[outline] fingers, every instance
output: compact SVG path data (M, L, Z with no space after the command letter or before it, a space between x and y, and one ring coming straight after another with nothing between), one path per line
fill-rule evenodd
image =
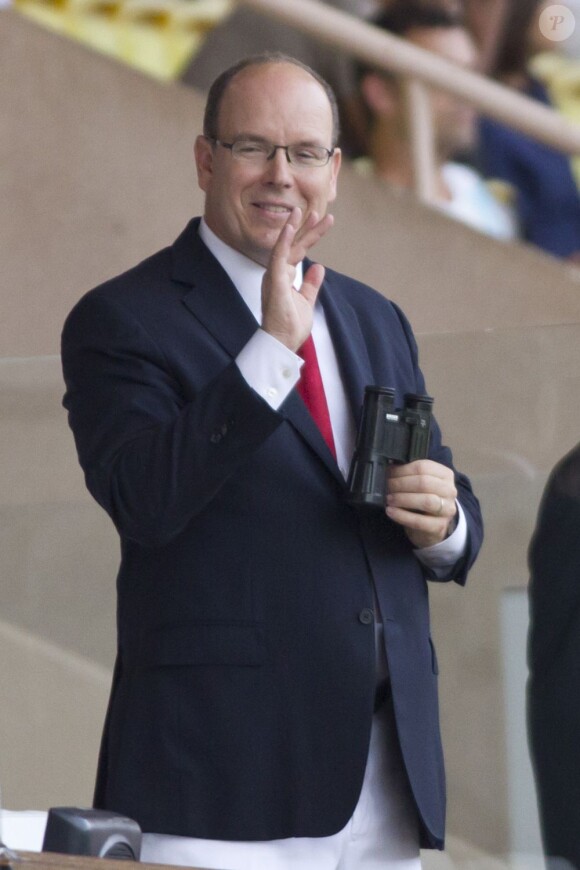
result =
M412 511L436 518L440 517L451 516L455 515L455 500L451 498L447 498L438 495L426 493L400 493L396 495L389 493L387 497L387 506L392 507L396 507L403 510Z
M333 215L327 215L320 221L316 212L311 212L300 226L301 210L297 208L292 213L284 229L290 224L291 229L285 234L282 243L290 264L295 265L303 260L309 248L319 241L333 224L334 220ZM313 307L324 278L325 270L320 264L312 264L303 277L303 283L299 289L301 295ZM292 230L295 234L292 238Z
M455 500L457 496L453 471L447 467L430 460L420 460L407 464L390 466L388 474L388 492L387 505L409 511L419 512L435 517L455 515Z
M274 263L294 267L303 260L309 249L319 241L333 225L334 219L332 215L326 215L320 220L316 212L309 213L302 224L302 210L296 207L292 210L287 221L281 231L271 253L270 268Z
M452 470L431 460L419 460L412 463L390 467L388 475L388 493L386 501L386 513L394 521L403 526L414 545L420 547L429 546L444 540L457 513L456 499L457 493Z
M304 295L293 288L297 259L294 263L294 242L301 220L301 210L295 207L284 225L272 250L270 260L262 282L262 328L292 350L296 351L308 337L312 328L313 308L322 278L324 270L309 268L305 281Z
M321 220L316 212L311 212L307 216L303 224L297 228L296 234L293 242L290 254L290 260L294 266L303 259L311 248L324 236L333 225L334 219L333 215L327 214Z
M277 264L287 266L290 260L290 254L301 219L302 214L300 208L294 208L288 218L281 230L277 240L272 249L268 271L271 271L273 266ZM298 261L292 264L295 266Z
M266 283L269 287L279 289L287 292L294 279L295 271L295 265L290 263L290 251L297 228L293 222L294 212L300 210L294 210L283 227L275 244L272 249L268 266L266 270Z
M304 275L304 279L300 289L300 295L307 300L311 307L314 307L315 302L324 278L325 270L323 266L319 264L312 264Z
M446 466L429 459L422 459L409 463L389 466L388 475L390 492L423 492L455 498L457 494L455 486L454 472Z
M314 305L325 274L324 268L318 264L311 265L303 277L303 282L297 293L293 286L296 264L303 259L309 247L322 237L333 222L329 216L320 221L314 211L302 223L302 211L298 208L293 208L272 249L270 260L262 284L262 328L293 350L299 348L311 332Z
M302 261L308 252L328 231L333 226L334 220L333 216L328 214L320 219L317 212L310 212L302 223L302 210L296 206L292 211L280 234L278 239L272 251L272 256L280 257L284 256L287 263L295 266Z

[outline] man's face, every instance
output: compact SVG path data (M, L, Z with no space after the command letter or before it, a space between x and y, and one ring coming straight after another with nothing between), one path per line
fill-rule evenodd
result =
M297 206L302 209L302 222L314 210L321 218L336 195L336 185L341 153L336 150L326 166L301 168L288 163L284 150L277 150L271 160L256 164L235 158L229 150L200 136L196 141L195 152L199 185L205 193L205 218L208 225L221 240L248 257L264 265L268 264L271 251L292 209ZM223 97L219 112L217 138L228 144L239 138L263 139L273 144L310 144L332 149L332 111L324 89L307 72L291 64L279 63L249 67L238 73L230 83Z
M436 90L432 92L432 104L438 155L444 159L459 151L470 147L474 144L475 130L475 113L472 107L452 95ZM433 52L466 69L474 69L478 59L477 49L467 30L462 27L441 27L437 28L413 28L407 34L408 39L417 46Z

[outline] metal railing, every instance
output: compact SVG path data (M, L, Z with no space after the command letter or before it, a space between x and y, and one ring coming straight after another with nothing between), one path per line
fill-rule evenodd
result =
M426 202L433 202L435 170L433 127L428 90L434 87L448 92L474 106L476 110L567 154L580 154L580 127L568 121L552 109L472 71L461 69L449 61L342 11L337 10L317 0L236 0L244 5L287 24L364 62L399 75L405 79L413 155L415 189L419 198Z

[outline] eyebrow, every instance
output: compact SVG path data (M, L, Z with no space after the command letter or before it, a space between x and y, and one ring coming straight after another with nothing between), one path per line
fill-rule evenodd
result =
M233 140L247 139L249 140L266 144L275 144L272 140L266 137L248 132L239 132L233 138ZM321 142L310 139L306 139L288 143L290 145L294 145L308 147L308 146L321 147L326 147Z

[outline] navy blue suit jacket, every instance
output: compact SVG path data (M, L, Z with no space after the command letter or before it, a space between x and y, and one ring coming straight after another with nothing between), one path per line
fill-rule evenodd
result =
M437 664L430 636L426 577L403 531L379 511L364 515L346 504L344 479L295 389L277 413L246 384L234 361L258 325L221 267L200 240L193 220L174 245L86 295L71 312L63 333L62 353L67 392L64 400L89 490L112 518L121 536L122 556L118 580L118 656L99 766L96 803L135 818L146 831L219 839L250 840L329 835L342 829L352 814L360 792L367 754L375 688L374 624L367 618L376 590L382 613L400 743L418 811L424 846L443 844L445 788L437 709ZM328 270L320 295L353 413L357 419L366 383L395 387L399 403L405 392L425 392L411 329L398 308L364 285ZM457 485L469 528L469 552L448 578L462 583L481 543L479 507L466 478L457 474ZM452 458L435 424L430 456L451 467Z

